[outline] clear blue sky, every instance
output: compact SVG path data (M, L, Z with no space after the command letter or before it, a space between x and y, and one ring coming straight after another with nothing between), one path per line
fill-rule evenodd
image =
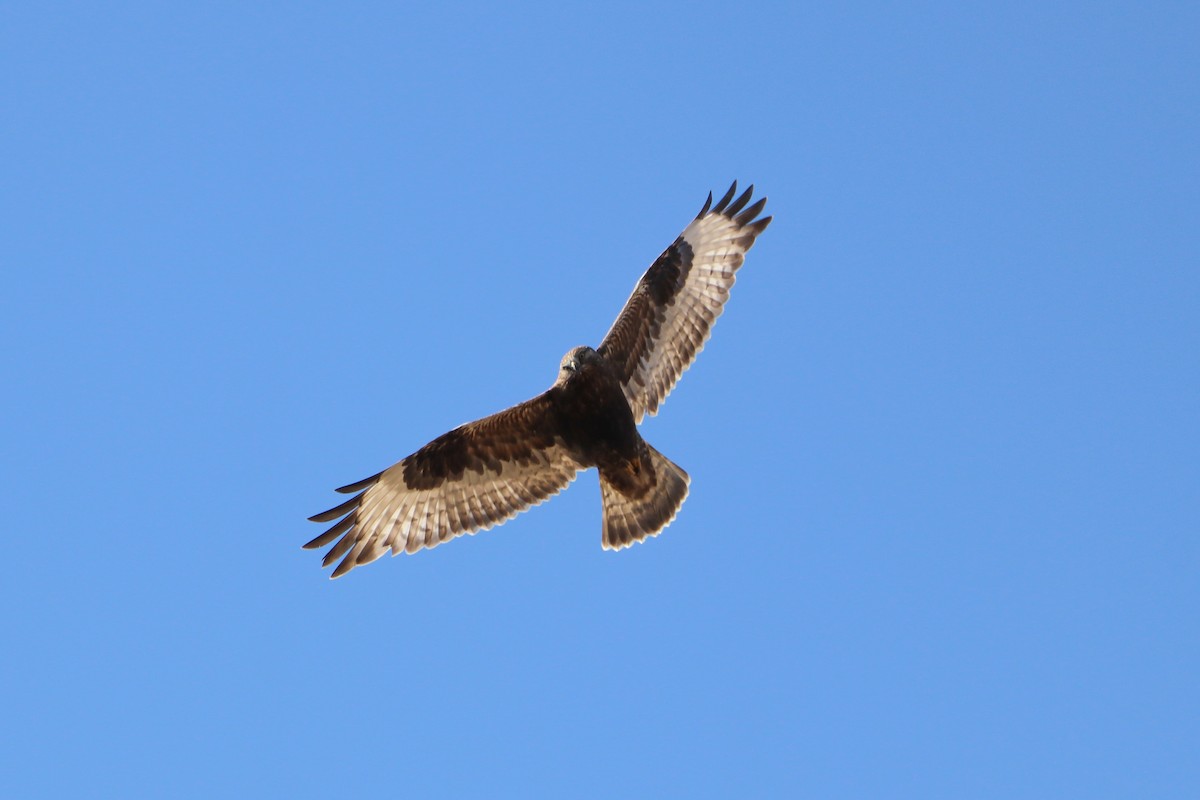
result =
M1200 63L1200 13L1190 4L688 4L454 6L435 4L18 4L0 13L0 218L4 535L3 782L9 797L214 796L1022 798L1200 796ZM567 348L599 342L641 272L704 202L735 178L766 193L775 221L752 253L709 346L643 435L693 476L691 497L664 536L620 554L602 552L596 473L508 525L416 556L386 559L334 583L301 544L321 530L304 519L338 500L332 488L376 472L447 429L543 391Z

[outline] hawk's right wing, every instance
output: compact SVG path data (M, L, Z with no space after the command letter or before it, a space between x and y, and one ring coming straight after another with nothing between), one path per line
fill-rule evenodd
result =
M516 406L448 432L381 473L336 491L357 494L343 504L310 518L317 522L341 521L303 547L313 549L338 541L323 558L324 567L342 559L330 577L335 578L390 551L394 554L431 548L454 537L494 526L543 501L565 488L582 468L564 446L558 432L549 392Z

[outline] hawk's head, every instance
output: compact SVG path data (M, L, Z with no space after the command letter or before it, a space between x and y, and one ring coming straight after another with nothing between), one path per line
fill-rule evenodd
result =
M557 383L562 384L578 373L583 371L587 366L600 362L600 357L593 348L586 346L580 346L572 349L565 354L561 361Z

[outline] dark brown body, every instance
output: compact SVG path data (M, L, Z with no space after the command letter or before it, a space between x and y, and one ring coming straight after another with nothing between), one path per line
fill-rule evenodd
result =
M558 431L568 449L579 458L582 465L598 467L602 478L610 482L624 495L638 497L654 486L654 475L648 450L638 431L633 415L622 389L618 376L608 362L589 348L577 348L580 355L578 368L563 382L552 387L548 392L552 397L551 406L556 410Z

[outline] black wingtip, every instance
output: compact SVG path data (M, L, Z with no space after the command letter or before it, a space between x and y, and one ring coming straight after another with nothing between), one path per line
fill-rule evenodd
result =
M751 185L735 200L724 211L725 216L732 218L740 212L746 205L749 201L752 195L754 187Z
M343 537L324 555L322 562L322 566L327 567L345 556L355 546L356 542L355 537ZM335 571L335 575L344 574L345 570L339 573ZM344 562L338 566L344 566Z
M345 515L359 504L361 496L357 495L331 509L309 517L309 521L316 522L329 522L339 518Z
M382 474L381 472L357 482L336 489L335 491L342 494L346 494L355 493L365 489L377 482Z
M734 217L734 222L740 226L745 226L755 219L765 206L767 197L763 197L758 200L749 207Z
M323 533L313 539L302 546L302 549L316 549L328 545L352 527L357 521L357 514L350 514Z
M330 575L330 579L333 580L341 577L349 572L357 566L353 552L342 560Z
M707 214L711 206L713 197L711 190L708 194L707 199L702 208L695 218L700 219Z
M733 199L737 189L737 182L735 179L729 189L719 202L712 208L712 213L723 213L731 200Z

